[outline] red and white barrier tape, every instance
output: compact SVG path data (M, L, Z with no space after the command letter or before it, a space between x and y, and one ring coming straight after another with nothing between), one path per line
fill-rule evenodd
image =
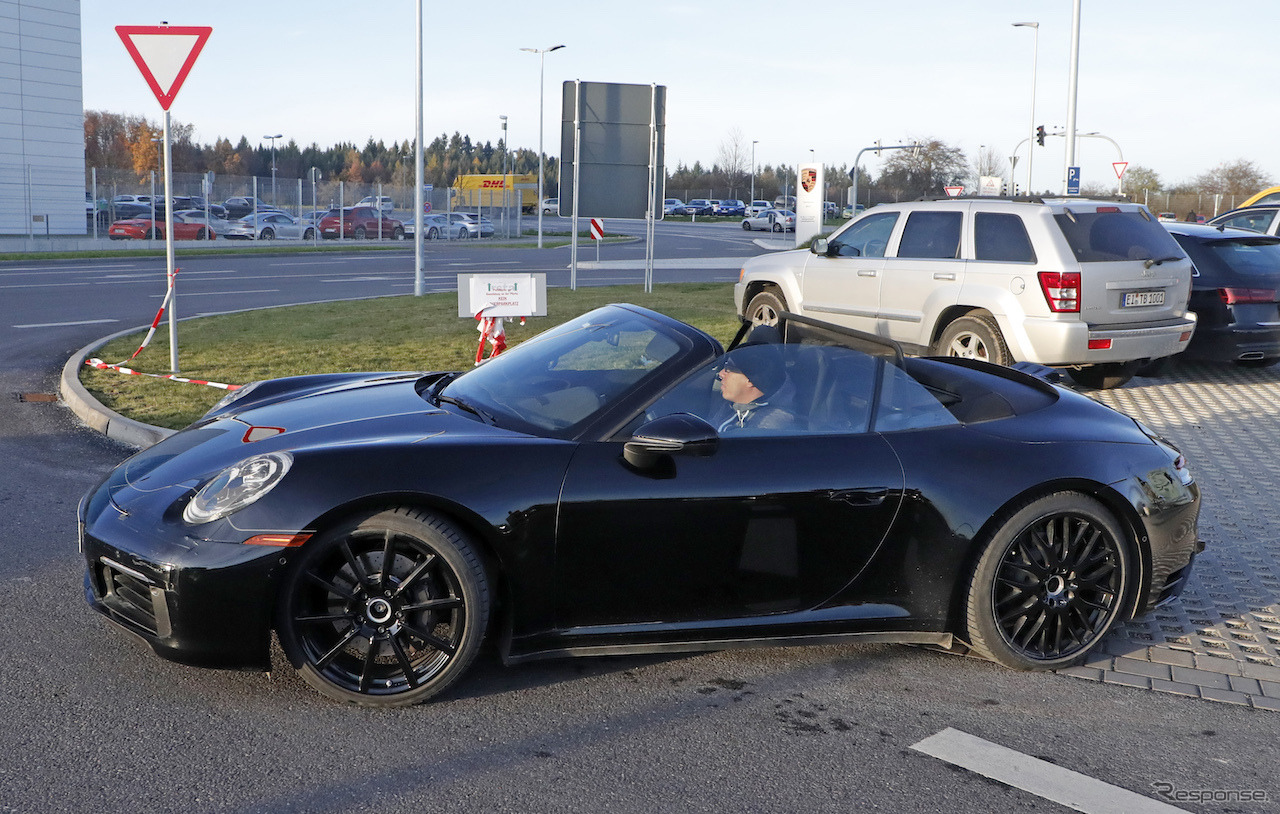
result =
M113 370L125 374L172 380L181 383L189 383L208 386L230 391L239 389L243 385L220 383L202 380L185 378L171 374L157 374L145 373L128 368L120 364L108 364L97 358L85 359L85 364L96 369L107 370Z
M164 313L170 304L174 290L174 278L181 268L175 268L174 273L169 279L169 284L164 298L147 334L138 348L126 361L136 358L147 346L153 337Z

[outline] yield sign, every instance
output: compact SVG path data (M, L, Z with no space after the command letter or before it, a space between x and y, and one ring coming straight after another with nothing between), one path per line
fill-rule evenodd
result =
M1122 179L1128 165L1128 162L1113 162L1113 167L1118 179Z
M164 110L168 110L212 31L211 26L116 26L115 30Z
M956 197L960 195L964 192L964 186L945 186L944 190L949 197Z

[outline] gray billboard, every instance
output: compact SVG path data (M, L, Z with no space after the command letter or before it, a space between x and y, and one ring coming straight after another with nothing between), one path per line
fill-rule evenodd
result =
M559 191L562 216L571 214L576 189L579 217L644 219L653 198L660 205L664 195L665 86L568 81L563 84L561 153ZM662 207L658 205L654 217L662 218Z

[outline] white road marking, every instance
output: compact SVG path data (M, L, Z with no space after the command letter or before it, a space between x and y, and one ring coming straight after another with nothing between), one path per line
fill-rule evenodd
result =
M1121 811L1131 814L1170 814L1185 810L1032 757L952 728L948 728L911 746L915 750L1086 814L1110 814Z
M279 289L246 290L234 291L191 292L179 290L177 295L181 298L196 296L219 296L243 294L274 293L279 293ZM152 294L148 297L155 299L161 299L166 295L160 294Z
M12 325L16 329L65 327L99 324L114 323L120 321L116 319L98 319L94 320L89 320L53 323Z

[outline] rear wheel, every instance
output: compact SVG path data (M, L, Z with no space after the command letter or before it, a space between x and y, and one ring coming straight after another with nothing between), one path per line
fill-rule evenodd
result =
M358 240L363 240L366 236L366 231L364 227L357 227L354 231L354 238Z
M1029 502L1011 514L993 534L972 577L968 595L967 628L970 644L975 652L1006 667L1024 670L1060 669L1079 661L1105 636L1125 608L1136 572L1130 545L1114 515L1094 498L1076 492L1060 492Z
M1076 383L1082 386L1094 389L1110 389L1119 387L1128 382L1137 373L1141 366L1138 362L1128 362L1126 363L1106 363L1087 366L1079 369L1069 369L1068 374Z
M432 227L427 231L426 238L428 240L433 240L438 239L439 235L438 228Z
M196 234L196 240L204 240L208 239L208 231L204 228L199 228Z
M998 326L991 317L981 314L972 313L951 322L944 330L930 351L935 355L976 359L1002 365L1008 365L1013 361Z
M259 238L262 240L275 240L275 235L274 230L269 228L264 228L260 234Z
M405 237L405 230L401 227L396 227L393 232L392 236L393 240L403 240Z
M337 700L378 707L399 707L423 702L448 687L470 666L480 648L488 622L491 598L484 563L464 534L448 521L429 512L400 507L354 517L321 534L305 547L285 578L277 613L277 628L283 650L302 678L318 691Z
M774 222L772 225L772 232L784 232L784 227L780 223Z
M774 290L770 289L759 292L751 298L747 307L745 316L755 325L765 324L781 328L782 319L780 314L786 310L786 305L780 294Z
M313 228L309 228L304 231L303 238L305 240L312 240L315 235L315 231Z
M746 231L752 231L750 223L745 219L742 223L742 228Z

